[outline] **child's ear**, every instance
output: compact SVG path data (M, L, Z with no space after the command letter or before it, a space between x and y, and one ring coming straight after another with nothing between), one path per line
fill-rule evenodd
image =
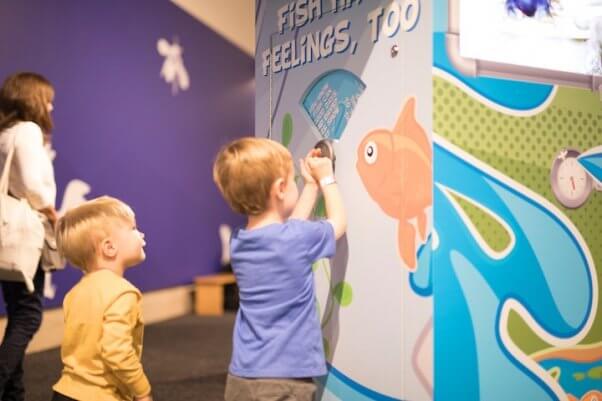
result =
M272 187L272 193L275 194L276 198L279 200L283 200L284 198L285 191L286 187L286 182L284 178L279 178L274 181L274 183Z
M103 256L107 258L113 258L116 256L117 252L117 248L115 243L113 242L111 238L104 238L100 244L100 250Z

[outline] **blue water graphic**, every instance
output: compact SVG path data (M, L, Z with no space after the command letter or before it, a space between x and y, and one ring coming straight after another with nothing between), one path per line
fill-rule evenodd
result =
M592 269L586 256L586 248L556 212L511 183L509 179L500 179L469 161L458 152L450 151L443 142L434 145L435 168L434 229L440 241L436 249L419 256L432 258L431 266L419 262L419 268L411 278L412 285L420 295L434 295L435 401L452 399L500 401L509 399L554 400L559 399L545 382L517 359L503 342L501 334L506 328L501 326L502 309L508 300L513 300L522 306L547 334L560 338L570 338L581 332L591 315L593 290ZM515 240L504 255L493 255L483 243L479 242L469 227L466 215L454 199L458 196L483 207L483 211L503 220L510 229ZM425 280L423 268L430 270L431 280Z

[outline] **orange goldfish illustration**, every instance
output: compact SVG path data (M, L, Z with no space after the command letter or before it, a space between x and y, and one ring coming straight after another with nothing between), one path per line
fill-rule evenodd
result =
M412 97L407 100L393 129L377 129L368 133L359 146L356 168L369 195L387 215L399 221L398 236L398 247L401 258L407 267L412 271L416 269L416 229L412 222L415 218L419 237L424 242L426 238L427 222L426 209L432 205L432 150L430 141L425 131L415 118L416 99Z

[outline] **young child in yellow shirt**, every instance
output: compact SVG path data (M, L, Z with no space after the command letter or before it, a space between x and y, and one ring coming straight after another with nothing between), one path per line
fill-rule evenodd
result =
M69 211L57 222L57 242L60 250L71 264L81 269L85 274L65 297L63 304L65 329L61 350L63 369L60 380L54 385L53 401L93 401L152 401L150 384L142 368L141 359L143 332L143 322L141 314L141 292L123 277L125 270L138 264L145 259L144 246L144 234L137 229L134 213L130 207L118 199L104 196L85 203Z

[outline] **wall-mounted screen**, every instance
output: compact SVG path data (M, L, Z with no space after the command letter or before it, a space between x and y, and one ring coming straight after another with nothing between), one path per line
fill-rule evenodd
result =
M602 0L456 0L459 4L460 55L464 58L488 61L540 69L594 76L602 76Z

